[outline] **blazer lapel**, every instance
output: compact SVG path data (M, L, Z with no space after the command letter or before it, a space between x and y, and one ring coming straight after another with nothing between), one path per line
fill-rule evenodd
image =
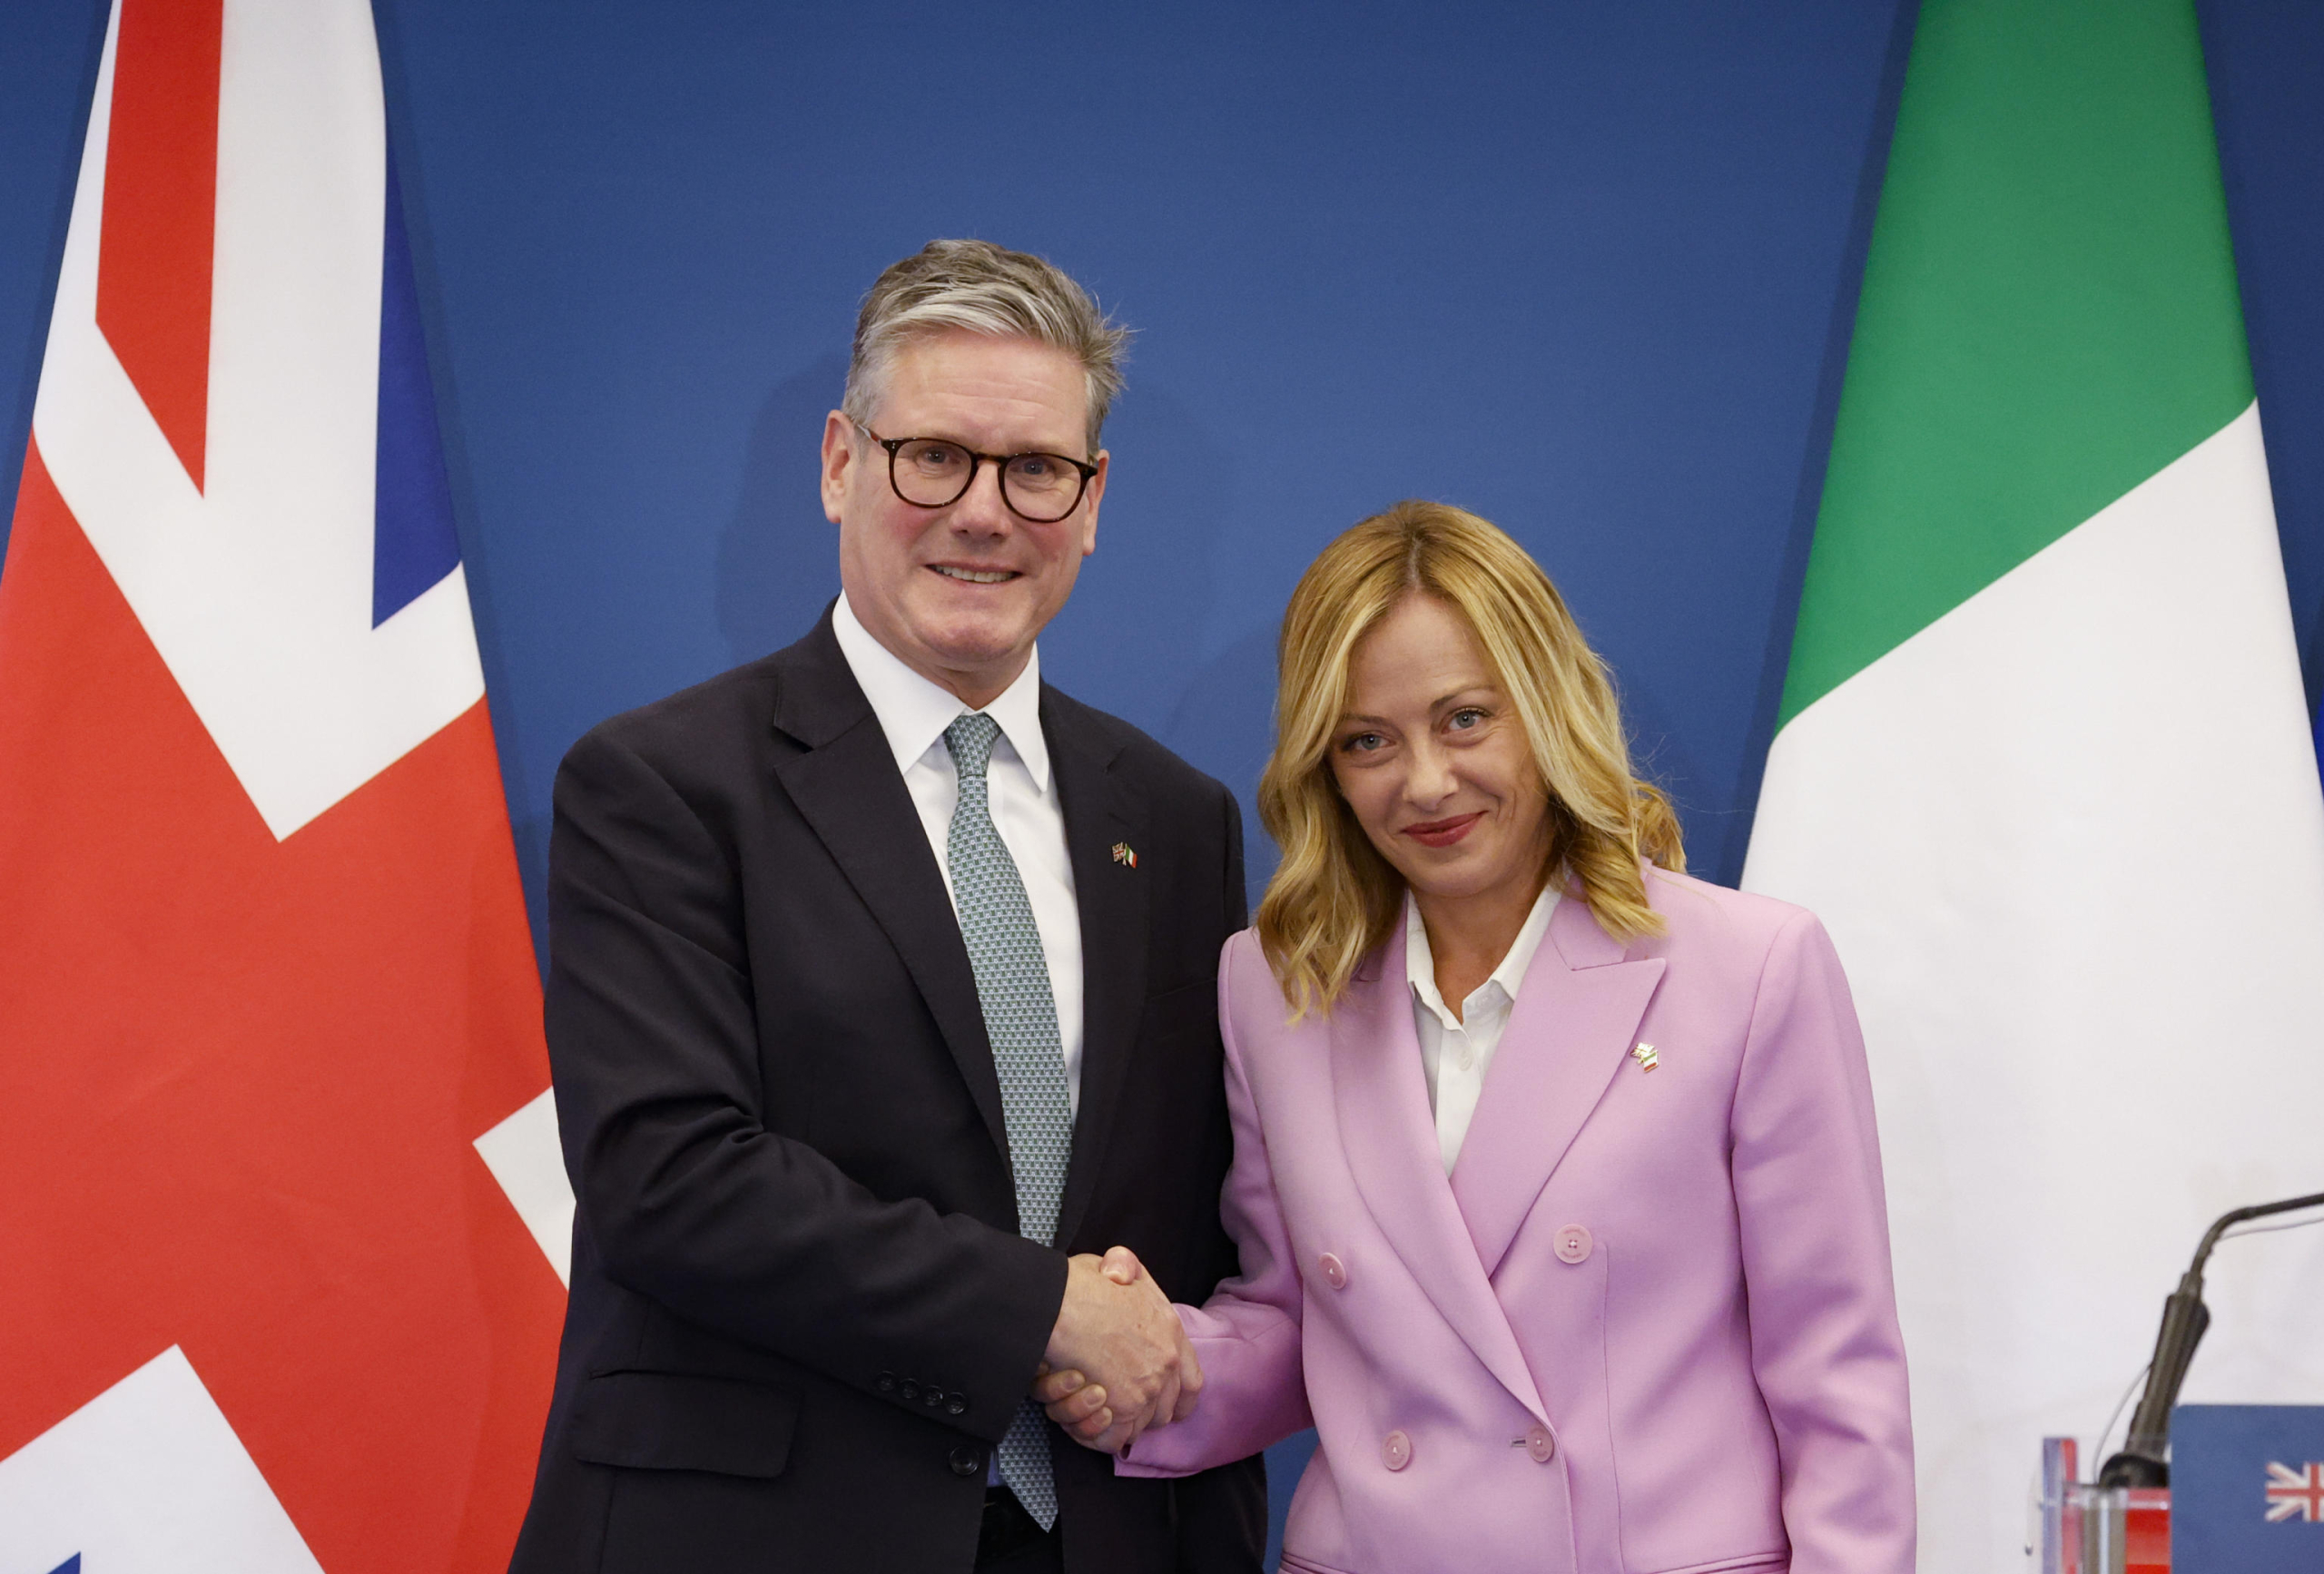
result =
M1148 944L1147 876L1112 850L1144 845L1147 807L1144 788L1113 770L1118 753L1077 715L1078 705L1044 685L1040 713L1063 811L1081 930L1084 1014L1078 1105L1056 1243L1062 1248L1073 1241L1093 1196L1139 1024L1146 992Z
M1332 1070L1341 1139L1360 1194L1390 1244L1446 1322L1511 1393L1544 1422L1548 1419L1534 1381L1479 1259L1443 1172L1412 1012L1401 922L1378 957L1372 977L1359 976L1331 1014Z
M886 738L832 636L829 610L814 631L783 654L795 657L783 671L773 725L803 746L803 752L777 763L779 781L894 945L921 994L1000 1155L1009 1152L999 1084L968 955L939 869Z
M1526 972L1451 1179L1451 1187L1485 1274L1493 1274L1535 1200L1629 1054L1636 1029L1666 968L1662 958L1625 961L1623 949L1600 929L1584 900L1571 893L1560 900L1546 938Z

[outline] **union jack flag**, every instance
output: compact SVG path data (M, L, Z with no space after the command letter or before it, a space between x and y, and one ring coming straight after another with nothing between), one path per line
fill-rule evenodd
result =
M539 998L420 331L415 277L389 151L370 0L113 0L0 587L0 1571L226 1568L246 1574L492 1574L507 1567L550 1392L570 1225L539 1022Z
M2307 1462L2302 1471L2295 1471L2279 1462L2268 1462L2266 1520L2270 1522L2287 1521L2296 1518L2304 1522L2324 1522L2324 1463Z

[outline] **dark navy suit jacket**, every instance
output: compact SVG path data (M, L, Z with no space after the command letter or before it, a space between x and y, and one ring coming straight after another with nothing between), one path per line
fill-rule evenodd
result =
M1066 1255L1019 1237L998 1084L968 958L934 858L883 733L833 638L829 615L798 644L596 728L571 750L557 778L551 858L547 1029L566 1158L577 1197L570 1306L535 1491L513 1574L663 1574L669 1570L967 1570L972 1566L990 1458L1039 1364L1063 1294ZM1059 1235L1069 1252L1129 1244L1174 1298L1198 1303L1236 1264L1216 1206L1232 1153L1214 999L1220 944L1246 922L1239 816L1230 793L1128 725L1043 687L1039 710L1059 789L1081 919L1086 1004L1081 1093ZM1068 1570L1256 1570L1265 1530L1264 1480L1256 1459L1179 1482L1126 1480L1051 1429Z

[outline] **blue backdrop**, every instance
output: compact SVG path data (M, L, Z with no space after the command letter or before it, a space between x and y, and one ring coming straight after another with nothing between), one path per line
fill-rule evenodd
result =
M855 301L880 267L935 234L978 234L1051 256L1142 331L1108 441L1116 461L1098 553L1044 644L1045 672L1249 794L1267 743L1275 620L1299 569L1332 534L1401 496L1443 497L1504 524L1544 561L1620 674L1639 752L1680 802L1697 869L1731 882L1741 867L1911 14L1909 0L1079 7L1045 3L787 6L759 0L379 0L391 119L490 694L529 898L537 901L555 763L595 721L789 642L837 588L833 543L813 491L820 419L838 397ZM2324 561L2324 9L2307 0L2206 0L2205 35L2297 625L2315 699ZM101 0L21 0L0 9L0 487L12 498L103 21Z

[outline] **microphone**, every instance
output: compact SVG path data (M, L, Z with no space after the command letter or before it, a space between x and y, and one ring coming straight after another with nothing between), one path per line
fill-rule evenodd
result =
M2167 1453L2169 1419L2189 1366L2211 1318L2201 1298L2203 1269L2211 1252L2228 1228L2248 1220L2324 1205L2324 1192L2313 1195L2231 1210L2214 1222L2203 1236L2189 1269L2167 1300L2149 1374L2122 1449L2106 1461L2097 1479L2100 1487L2162 1487L2169 1485Z

